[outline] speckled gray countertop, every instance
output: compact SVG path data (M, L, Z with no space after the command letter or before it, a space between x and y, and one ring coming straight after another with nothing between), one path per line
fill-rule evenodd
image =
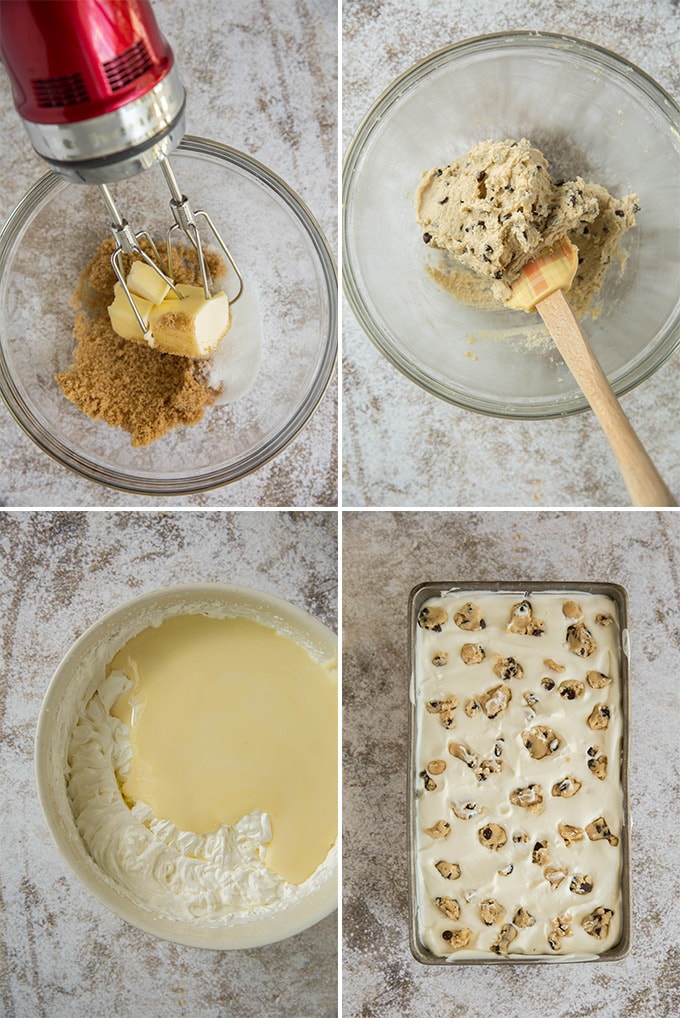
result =
M337 1012L337 926L335 914L285 942L241 952L205 952L160 941L124 923L88 895L56 851L39 807L33 773L33 739L41 702L52 673L72 642L106 611L142 592L184 582L226 582L252 586L281 596L337 629L337 513L110 513L0 513L0 601L2 605L0 685L0 776L4 793L0 833L0 1014L14 1018L86 1018L109 1015L119 1018L180 1018L332 1018Z
M320 224L334 253L337 249L337 8L335 0L234 0L154 0L153 6L161 28L176 52L187 92L187 131L238 148L274 170L296 191ZM337 384L334 378L310 422L281 455L249 477L212 492L172 498L168 505L211 506L333 506L337 504ZM44 455L14 422L0 400L0 506L153 506L158 499L122 494L82 479ZM3 139L0 180L0 223L27 190L47 168L34 153L13 107L7 75L0 69L0 129Z
M676 860L680 834L680 771L678 763L678 652L680 617L677 594L680 577L680 515L647 512L599 513L533 512L448 513L350 512L343 513L344 887L343 926L343 1014L348 1018L480 1018L485 1015L512 1018L639 1018L673 1018L680 1013L680 873ZM454 970L418 964L410 954L408 938L408 867L407 776L408 708L407 602L411 587L422 581L492 580L612 581L627 587L630 603L632 720L631 773L633 918L631 954L620 962L529 966L456 966Z
M344 506L629 506L627 494L603 435L590 413L562 420L528 423L488 418L449 406L408 381L386 361L361 330L345 300L343 307L344 380L343 497ZM676 99L680 101L680 8L675 0L621 0L607 5L596 0L490 0L482 4L458 0L444 4L431 0L345 0L343 19L343 151L377 97L393 80L421 59L448 44L478 35L513 30L542 30L575 35L614 50L646 70ZM676 354L654 376L620 400L652 458L677 498L680 494L680 459L677 442L668 440L674 431L680 375L680 357ZM428 457L436 458L436 470L430 468ZM460 435L464 435L464 454L460 454Z

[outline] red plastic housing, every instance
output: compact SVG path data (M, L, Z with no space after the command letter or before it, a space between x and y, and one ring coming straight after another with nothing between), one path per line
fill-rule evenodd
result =
M108 113L147 93L168 73L173 63L172 50L158 28L150 3L144 0L0 0L0 54L11 80L16 108L23 119L42 124L65 124L82 121Z

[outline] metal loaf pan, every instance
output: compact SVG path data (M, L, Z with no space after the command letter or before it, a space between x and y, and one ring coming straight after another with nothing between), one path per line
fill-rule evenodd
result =
M632 912L630 840L631 826L629 791L629 756L631 721L630 713L629 618L627 590L616 583L476 581L421 582L411 590L409 601L409 660L410 664L409 713L409 760L407 786L410 818L409 827L409 879L410 947L416 961L430 965L560 963L582 961L618 961L630 952ZM617 607L619 620L619 644L621 699L623 722L620 767L620 780L622 791L622 825L620 839L622 858L621 898L622 904L622 933L618 942L601 955L516 955L501 957L490 953L489 957L469 958L455 956L441 957L434 954L420 942L418 934L417 869L417 815L416 811L417 773L416 741L417 737L416 690L416 661L415 650L418 614L428 598L457 593L455 591L473 591L514 595L518 600L531 597L532 593L584 593L608 596Z

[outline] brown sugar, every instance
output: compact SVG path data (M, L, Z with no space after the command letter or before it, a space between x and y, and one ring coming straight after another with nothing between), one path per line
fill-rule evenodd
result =
M175 427L196 424L203 418L206 409L214 404L219 391L209 386L204 361L163 353L145 345L129 341L117 335L111 327L107 307L111 302L116 278L110 259L114 246L113 238L104 240L80 278L72 302L76 309L74 363L65 371L54 376L64 395L88 416L129 432L134 447L149 445ZM174 283L200 284L196 255L192 247L175 247ZM213 281L224 275L225 265L218 255L206 251L206 263ZM124 274L128 269L135 256L124 256Z

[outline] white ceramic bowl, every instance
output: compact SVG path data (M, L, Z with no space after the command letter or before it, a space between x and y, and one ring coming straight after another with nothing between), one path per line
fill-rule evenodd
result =
M605 186L617 197L636 192L641 206L636 227L623 238L621 248L629 255L624 274L610 270L601 293L601 317L585 323L586 332L616 392L621 394L645 380L677 348L680 335L680 108L649 76L619 56L582 40L536 32L518 32L475 38L432 54L395 81L375 103L356 133L346 156L343 190L344 223L343 238L344 285L352 308L368 336L398 369L429 392L459 406L493 415L523 418L556 417L585 409L587 403L549 338L532 348L530 331L541 328L538 317L504 309L480 310L462 305L430 278L424 266L437 255L424 246L413 208L413 195L423 170L451 161L482 140L526 137L545 154L555 175L569 180L578 175Z
M269 944L293 935L315 924L337 908L338 887L337 854L327 861L323 878L311 891L284 910L261 911L258 917L231 925L217 926L161 917L130 898L128 892L102 871L91 858L78 832L68 799L65 772L70 737L80 712L103 679L106 665L119 648L144 628L174 614L209 612L253 618L275 627L300 644L318 661L336 660L338 638L329 628L302 610L273 595L243 587L214 584L173 587L145 594L116 608L90 627L74 644L56 670L44 699L37 727L35 750L36 779L42 809L58 850L82 884L101 904L129 923L157 937L190 946L219 950L248 948Z

